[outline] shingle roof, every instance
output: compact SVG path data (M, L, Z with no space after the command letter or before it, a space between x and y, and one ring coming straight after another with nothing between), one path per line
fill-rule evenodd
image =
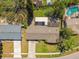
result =
M57 43L57 41L59 38L59 28L57 27L53 27L41 26L30 26L27 30L27 40L44 40L49 43Z
M9 25L0 25L0 40L10 40L8 39L13 40L20 40L21 38L21 26L17 25L11 25L7 24Z
M20 32L21 30L21 26L15 25L0 25L0 32Z
M58 33L58 27L54 27L42 26L31 26L27 29L27 33L45 33L43 34L47 33L51 33L50 34L54 33Z

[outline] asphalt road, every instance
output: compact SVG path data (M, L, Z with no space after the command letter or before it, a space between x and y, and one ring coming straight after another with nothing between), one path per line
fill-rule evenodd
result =
M75 53L74 53L66 56L54 58L47 58L50 59L79 59L79 52ZM40 58L43 59L48 59L46 58ZM37 59L39 59L38 57Z

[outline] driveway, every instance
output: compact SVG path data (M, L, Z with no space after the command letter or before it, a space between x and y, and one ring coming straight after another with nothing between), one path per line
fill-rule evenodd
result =
M35 49L36 45L36 41L28 41L28 58L36 58L35 55L35 51L36 47Z
M14 58L21 58L21 41L14 41Z

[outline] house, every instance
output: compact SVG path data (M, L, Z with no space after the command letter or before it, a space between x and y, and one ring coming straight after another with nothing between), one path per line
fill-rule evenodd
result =
M70 18L72 19L67 19L65 20L67 28L73 29L71 30L75 33L73 34L79 34L79 18Z
M14 51L13 49L14 53L13 51L14 55L14 58L21 58L21 26L20 25L16 25L6 24L1 24L0 27L0 40L3 41L12 41L13 43Z
M79 10L78 5L74 5L69 7L66 9L65 7L65 13L63 18L64 22L64 27L70 28L74 33L75 34L79 34Z
M21 26L20 25L16 25L6 24L7 25L2 24L1 26L0 24L0 40L13 40L11 41L15 40L16 41L21 40Z
M55 27L48 25L50 24L48 24L50 20L49 19L48 17L35 17L35 19L32 23L27 29L27 40L30 41L30 40L33 41L38 41L42 40L48 43L58 43L59 39L59 26L55 26L57 27L53 26Z

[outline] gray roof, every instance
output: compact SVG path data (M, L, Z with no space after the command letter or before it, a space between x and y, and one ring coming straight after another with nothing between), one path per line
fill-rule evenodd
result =
M58 33L58 28L57 27L53 27L43 26L32 26L27 29L27 34L28 32L31 33L50 33L50 34L54 33Z
M27 40L44 40L49 43L57 43L57 41L59 38L59 27L54 27L42 26L30 26L29 28L28 26L27 33Z
M0 25L0 40L20 40L21 38L21 26L19 25L13 25L7 24L9 25Z

